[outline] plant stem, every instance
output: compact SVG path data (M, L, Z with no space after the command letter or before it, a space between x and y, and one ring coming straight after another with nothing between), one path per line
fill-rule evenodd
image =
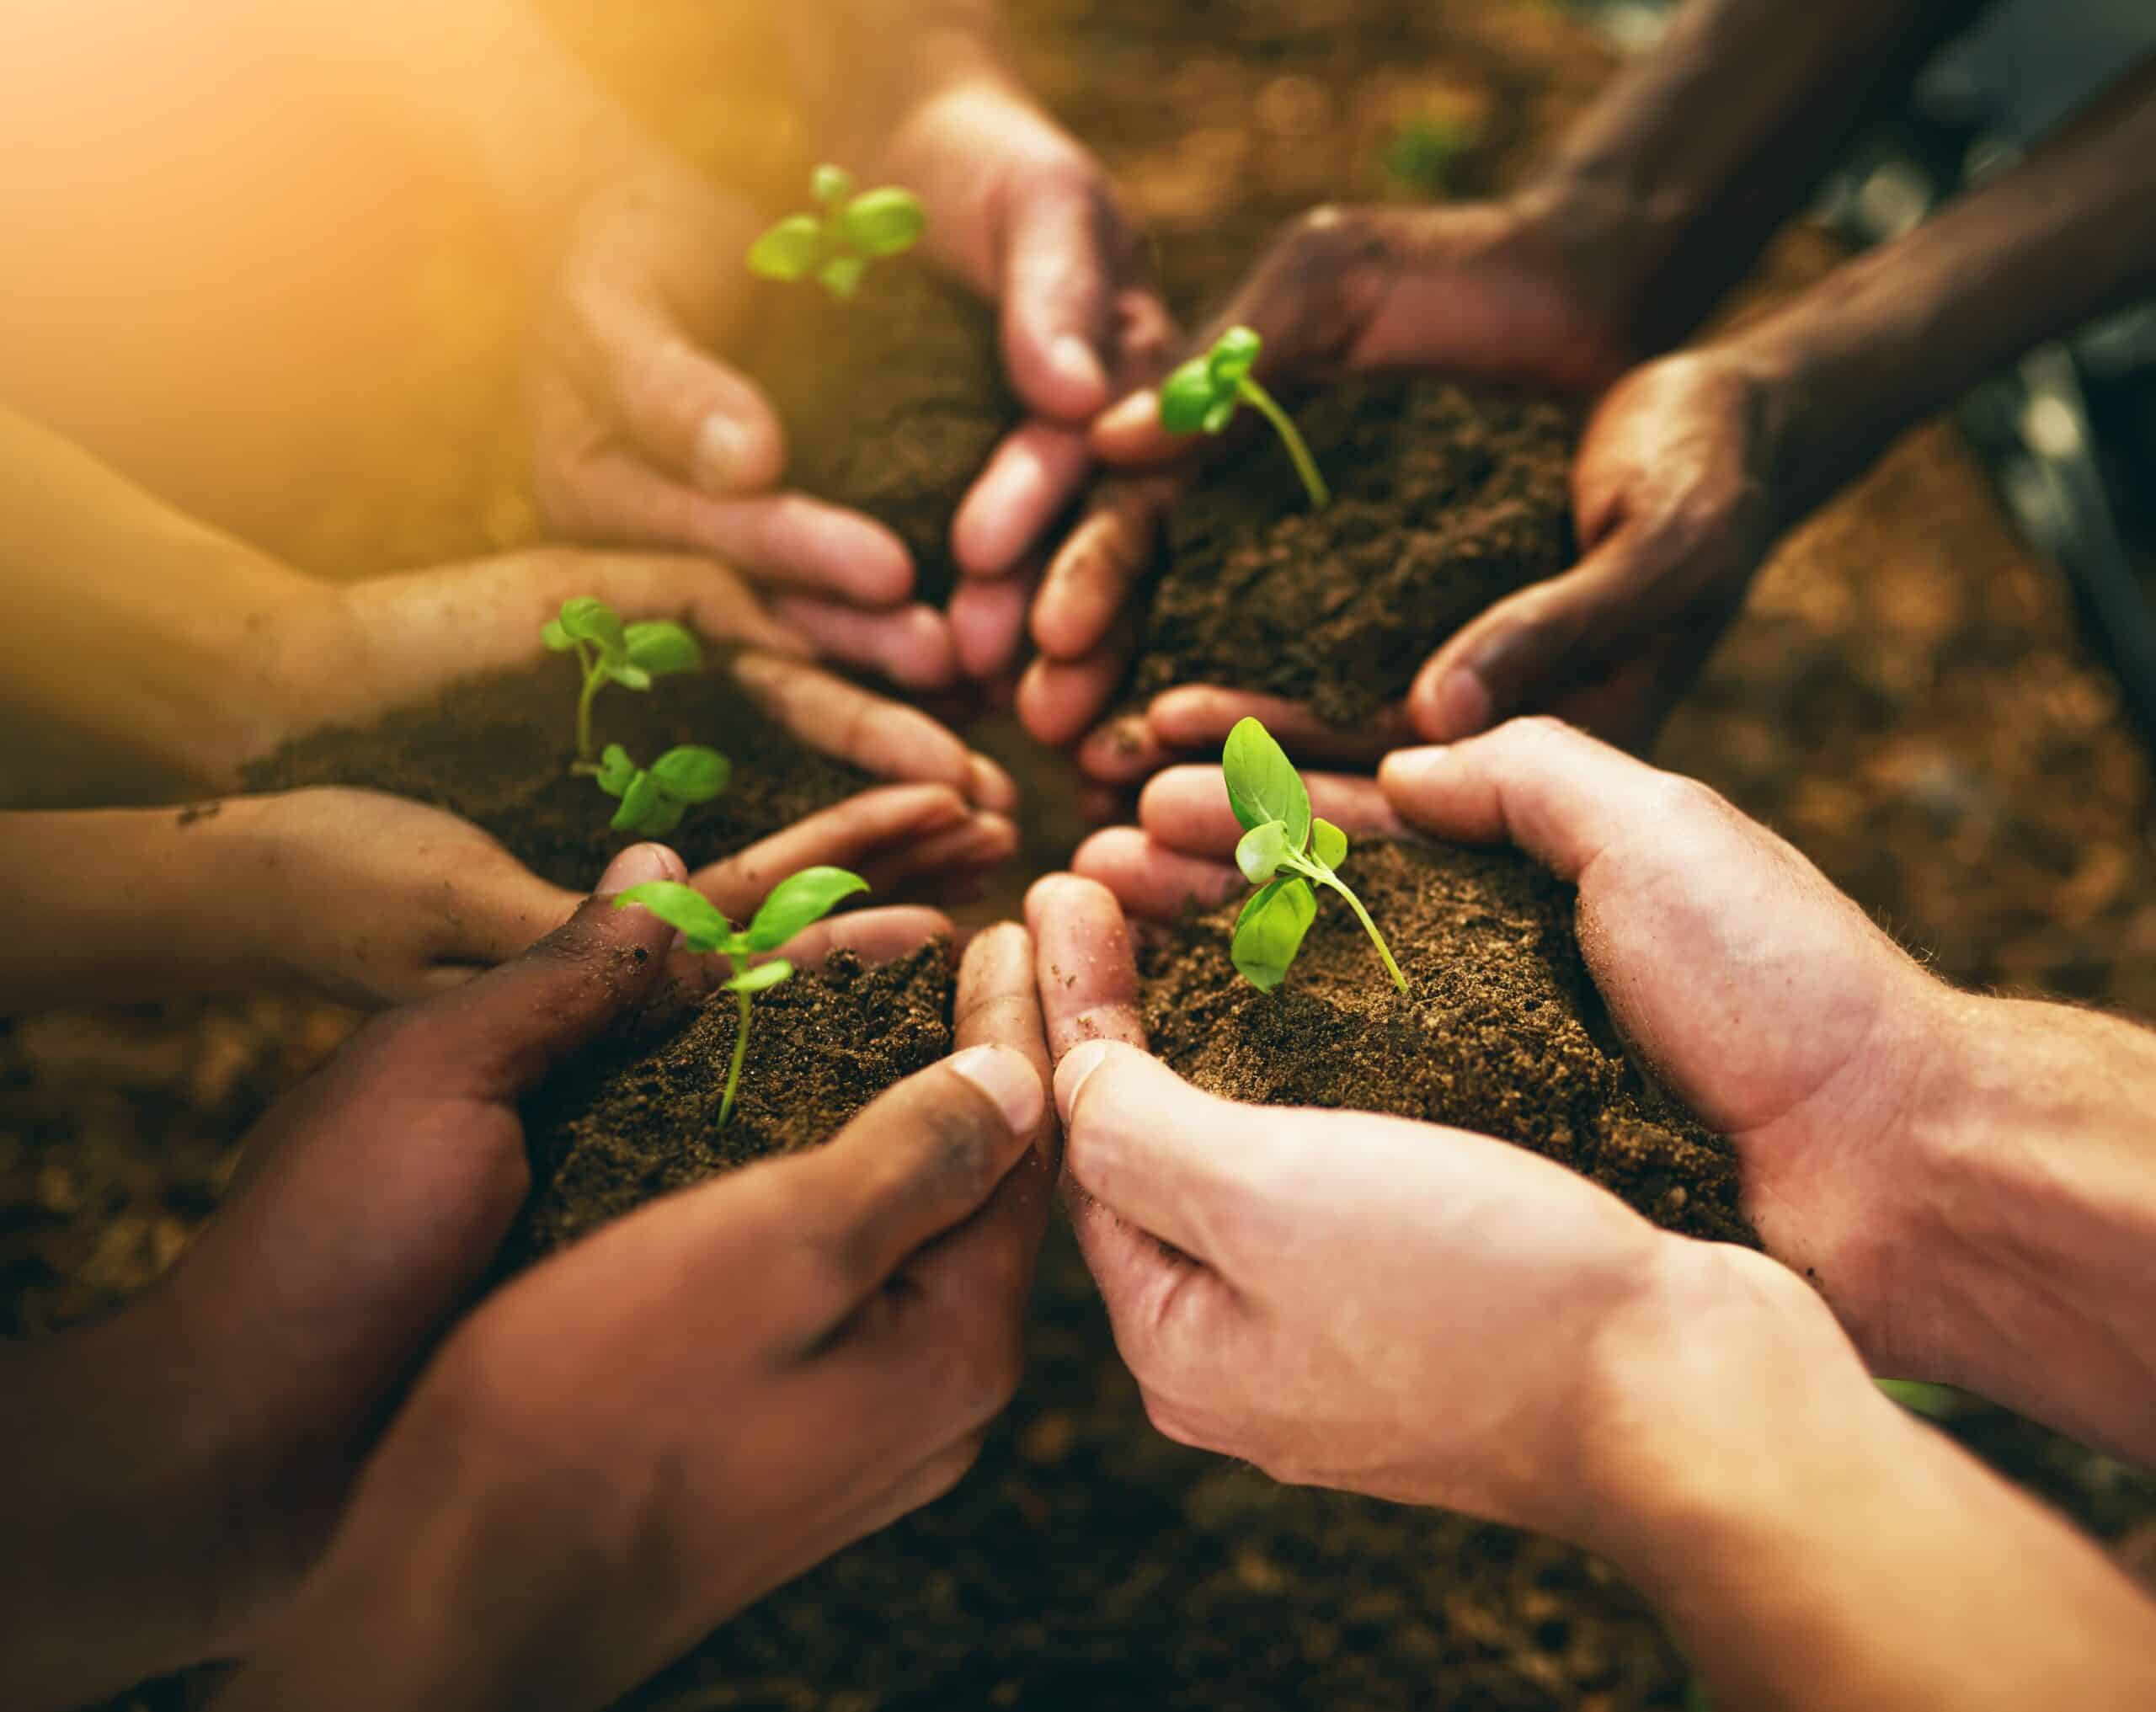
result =
M751 1000L747 992L736 992L739 1016L736 1040L723 1094L718 1128L723 1131L728 1123L734 1107L744 1063L751 1021ZM748 966L745 958L736 958L733 960L736 976L744 972Z
M1410 993L1409 985L1390 952L1387 944L1359 899L1331 871L1313 862L1303 869L1308 877L1334 890L1347 901L1369 936L1394 983L1403 995Z
M1276 429L1291 457L1315 509L1322 509L1330 504L1330 490L1293 420L1261 384L1246 375L1237 384L1241 398L1263 413Z
M592 755L591 713L592 703L599 689L606 680L604 673L587 664L584 681L578 702L576 731L577 753L579 761L589 762ZM579 660L583 659L583 651L579 648Z

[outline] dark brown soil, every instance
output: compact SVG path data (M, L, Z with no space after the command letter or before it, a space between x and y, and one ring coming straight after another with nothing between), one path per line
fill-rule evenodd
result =
M1346 384L1294 406L1298 421L1332 491L1332 504L1314 512L1283 449L1269 432L1251 435L1171 517L1166 555L1133 677L1140 698L1183 683L1220 684L1304 701L1330 723L1353 728L1403 695L1434 648L1502 596L1566 568L1573 552L1567 467L1579 424L1572 411L1554 404L1421 379L1390 377Z
M337 785L378 789L443 807L479 825L540 876L572 890L590 888L611 855L635 840L609 827L615 804L589 777L571 775L577 668L566 656L528 669L487 675L456 685L425 705L399 711L365 728L329 728L296 741L248 769L244 784L254 792ZM870 775L801 744L737 685L720 659L697 675L667 679L642 695L611 686L601 691L593 708L595 743L619 742L645 763L675 744L701 744L720 749L734 762L732 781L720 798L693 808L668 840L694 871L875 784Z
M741 351L742 367L767 391L788 433L787 485L883 522L905 542L916 567L915 599L941 607L958 577L950 547L951 526L960 501L1022 413L1004 378L994 311L909 258L873 265L857 298L839 303L815 285L769 286L753 337Z
M530 1263L649 1200L767 1156L822 1144L881 1091L950 1054L955 977L950 944L940 940L904 958L872 968L848 952L755 998L748 1053L734 1111L725 1129L716 1128L738 1023L734 998L723 993L653 1020L584 1054L527 1101L524 1115L535 1186L504 1251L510 1268Z
M1355 1109L1430 1121L1497 1136L1561 1162L1614 1192L1658 1223L1698 1236L1757 1243L1739 1208L1737 1165L1727 1146L1645 1080L1626 1057L1578 952L1572 891L1517 853L1375 840L1356 846L1342 873L1376 920L1412 988L1403 997L1385 975L1367 936L1340 899L1321 893L1318 916L1284 984L1268 996L1235 972L1228 952L1240 902L1147 940L1141 960L1145 1021L1152 1048L1187 1080L1212 1091L1247 1102Z

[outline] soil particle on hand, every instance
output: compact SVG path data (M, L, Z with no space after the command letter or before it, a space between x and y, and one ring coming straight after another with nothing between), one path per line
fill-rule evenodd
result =
M885 1089L950 1054L955 980L951 945L938 940L902 958L872 968L847 951L755 998L749 1047L734 1112L723 1130L717 1125L739 1021L734 996L721 992L644 1021L580 1055L526 1101L524 1115L534 1187L504 1251L510 1271L531 1263L652 1199L758 1160L822 1144Z
M1403 696L1429 654L1468 621L1508 594L1567 568L1573 555L1568 467L1578 427L1572 413L1556 404L1420 379L1391 377L1348 382L1296 405L1298 420L1334 491L1331 504L1313 511L1278 440L1252 435L1171 516L1165 564L1153 597L1131 687L1141 700L1181 684L1218 684L1302 701L1336 727L1353 728Z
M1146 940L1141 950L1145 1021L1153 1049L1197 1086L1246 1102L1354 1109L1420 1119L1496 1136L1551 1158L1605 1186L1659 1224L1699 1236L1757 1243L1739 1208L1737 1163L1726 1144L1650 1085L1627 1059L1583 963L1574 932L1572 891L1518 854L1374 840L1356 845L1342 873L1376 920L1411 986L1403 997L1386 976L1366 935L1341 899L1321 890L1317 918L1283 986L1267 995L1235 971L1229 950L1241 901Z
M840 302L814 284L768 287L753 336L740 351L741 365L766 392L787 434L787 484L829 504L866 514L894 531L912 556L916 572L915 599L939 607L946 603L958 575L951 554L951 527L961 500L1023 413L1005 378L995 312L960 288L937 278L915 259L875 264L855 299Z
M378 790L443 808L479 826L542 877L571 890L588 890L613 855L638 839L609 826L616 805L590 777L572 774L578 669L564 656L529 669L479 675L453 685L427 703L395 712L367 728L328 727L291 743L248 769L243 783L253 792L342 785ZM695 871L878 783L870 774L803 745L742 689L718 657L699 673L662 679L647 693L607 687L594 702L595 746L619 742L642 764L678 744L704 744L727 755L734 769L726 791L715 801L694 807L665 840Z

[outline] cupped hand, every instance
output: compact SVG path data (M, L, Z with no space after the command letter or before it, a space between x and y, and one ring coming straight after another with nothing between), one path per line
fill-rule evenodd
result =
M1555 720L1519 719L1451 747L1402 750L1386 760L1376 780L1312 777L1315 810L1354 834L1422 834L1461 843L1513 843L1577 888L1581 949L1614 1020L1646 1068L1740 1151L1745 1208L1770 1252L1814 1281L1866 1351L1891 1368L1899 1350L1923 1347L1922 1329L1896 1323L1897 1304L1924 1299L1899 1284L1892 1231L1913 1226L1911 1137L1935 1064L1954 1032L1953 998L1795 850L1695 781L1656 770ZM1187 901L1213 908L1246 889L1231 861L1238 828L1217 768L1189 766L1163 772L1141 797L1140 827L1100 833L1079 851L1074 866L1112 888L1134 915L1169 920Z
M1625 345L1577 259L1524 205L1490 204L1433 209L1327 207L1292 221L1187 349L1205 349L1225 327L1247 324L1262 337L1257 377L1285 392L1358 374L1407 370L1586 396L1622 370ZM1073 538L1052 565L1034 610L1033 636L1043 656L1021 691L1021 713L1042 740L1068 744L1093 727L1118 685L1129 641L1124 602L1153 552L1178 488L1166 477ZM1324 744L1340 761L1373 760L1406 725L1397 713L1377 733L1337 733L1299 707L1214 685L1168 691L1143 712L1092 731L1079 750L1081 765L1103 783L1126 784L1222 739L1238 718L1254 712L1310 753ZM1089 444L1102 461L1134 472L1182 466L1182 481L1213 443L1203 436L1170 436L1160 424L1157 392L1149 387L1123 398L1093 424Z
M602 1704L771 1588L947 1491L963 1474L1017 1380L1022 1312L1058 1164L1046 1058L1028 936L1007 924L977 937L963 961L956 1009L958 1054L887 1092L822 1149L766 1162L648 1206L539 1266L479 1308L433 1361L388 1432L290 1621L234 1685L229 1707L458 1703L458 1684L484 1684L484 1704Z
M598 192L570 227L556 262L527 370L535 486L543 517L555 531L574 539L693 549L734 563L774 595L787 621L830 656L921 690L947 685L953 671L949 633L942 615L908 600L914 570L899 539L878 521L779 488L786 457L783 427L759 388L712 354L741 334L750 296L744 256L765 222L755 210L678 163L654 156L635 173Z

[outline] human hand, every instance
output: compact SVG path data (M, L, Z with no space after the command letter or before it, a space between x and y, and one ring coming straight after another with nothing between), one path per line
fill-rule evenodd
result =
M913 570L902 542L881 522L777 488L786 459L784 429L758 387L712 354L743 333L750 280L741 259L765 223L754 208L654 152L638 169L596 194L570 227L558 256L528 368L535 484L542 514L552 529L572 538L700 550L737 565L772 594L777 614L830 659L879 672L910 689L946 686L953 671L949 630L942 614L909 602Z
M886 1093L822 1149L768 1161L651 1205L538 1267L482 1305L433 1361L369 1466L328 1551L281 1632L243 1672L225 1706L599 1705L769 1589L947 1491L963 1474L1018 1376L1022 1313L1056 1171L1056 1153L1031 942L1007 925L977 937L963 965L956 1010L958 1054Z
M1225 307L1187 347L1203 350L1229 325L1250 325L1264 339L1257 373L1270 386L1318 385L1349 375L1407 369L1581 395L1592 392L1622 369L1626 342L1614 315L1593 295L1593 273L1549 224L1523 201L1431 209L1318 209L1289 225ZM1095 723L1119 682L1129 633L1118 627L1126 598L1152 555L1177 487L1158 477L1144 504L1122 504L1113 523L1074 539L1049 571L1034 611L1034 638L1043 655L1020 694L1021 714L1043 740L1068 744ZM1297 707L1218 686L1187 685L1163 693L1144 712L1093 732L1079 750L1081 766L1104 783L1132 784L1172 760L1218 744L1240 717L1253 713L1300 750L1345 761L1370 761L1407 731L1400 714L1367 733L1343 735ZM1179 468L1185 482L1210 441L1168 435L1159 422L1157 392L1149 388L1124 398L1095 423L1090 443L1102 461L1132 471Z
M1770 1251L1817 1284L1869 1356L1886 1371L1923 1372L1931 1329L1900 1320L1935 1295L1905 1276L1913 1250L1892 1238L1918 1225L1923 1186L1911 1106L1956 1034L1955 995L1932 979L1797 852L1696 782L1649 767L1556 722L1529 718L1449 748L1398 751L1371 780L1311 778L1315 809L1354 835L1425 834L1465 843L1513 842L1577 888L1581 949L1615 1023L1646 1066L1710 1128L1728 1135L1742 1160L1745 1209ZM1140 828L1097 834L1073 865L1113 889L1134 915L1169 920L1188 899L1212 908L1243 888L1231 857L1239 835L1217 769L1190 766L1161 774L1140 798Z

